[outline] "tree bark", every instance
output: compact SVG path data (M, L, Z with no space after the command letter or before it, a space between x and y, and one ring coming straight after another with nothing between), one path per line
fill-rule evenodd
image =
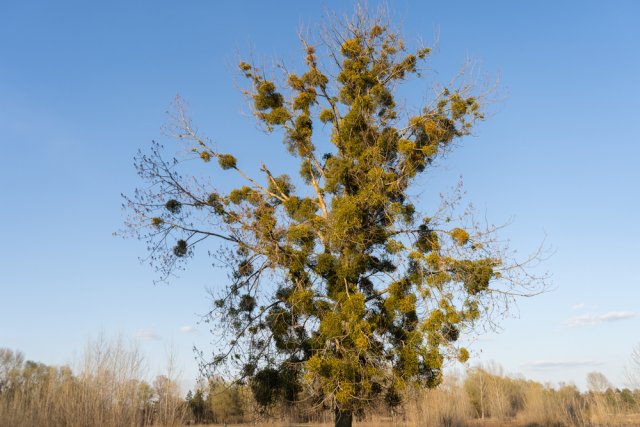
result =
M353 415L351 411L343 411L339 409L335 409L335 427L352 427L352 423Z

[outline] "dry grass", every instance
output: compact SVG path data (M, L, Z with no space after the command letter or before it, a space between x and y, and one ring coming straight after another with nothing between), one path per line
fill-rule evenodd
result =
M409 427L437 427L441 426L450 427L461 427L466 425L466 420L471 418L473 411L469 400L460 383L459 379L455 377L450 377L446 382L436 389L416 391L413 399L409 400L406 409L401 425Z
M544 424L513 419L512 420L474 419L468 419L459 425L467 427L549 427L562 426L565 425L554 421L550 424ZM227 424L227 427L333 427L333 423L308 423L262 422L261 423ZM584 426L617 427L625 427L640 426L640 414L632 415L618 416L597 424L584 424ZM406 422L383 417L373 421L358 422L354 420L354 427L408 427L414 425L422 426L427 424L411 424ZM213 424L198 424L190 427L211 427ZM447 426L446 422L438 425Z

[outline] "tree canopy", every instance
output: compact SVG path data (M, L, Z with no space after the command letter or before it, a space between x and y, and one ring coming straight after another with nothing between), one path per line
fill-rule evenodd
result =
M335 23L313 43L303 38L304 69L295 73L282 66L278 77L252 63L240 62L239 68L248 85L246 93L254 114L267 133L282 132L286 149L299 169L299 177L275 173L263 163L259 179L242 168L242 153L228 154L195 131L183 108L178 107L175 119L179 138L189 143L193 159L205 162L219 180L233 173L245 184L226 193L182 176L185 163L166 159L159 144L136 159L137 172L150 185L128 200L131 213L130 227L149 243L151 258L165 275L213 239L223 244L218 254L231 268L230 283L218 291L210 316L228 335L225 346L210 361L212 366L232 367L240 378L250 383L256 400L265 406L280 400L295 401L303 396L336 411L336 424L350 426L352 415L379 400L395 405L400 402L403 390L416 385L435 387L441 382L444 362L452 357L465 363L470 351L456 344L462 333L506 306L513 295L532 293L542 285L498 243L494 227L483 227L468 214L456 215L455 199L444 198L434 212L420 212L411 191L422 176L483 118L484 99L466 85L438 86L426 103L410 113L398 98L397 86L410 78L420 78L431 53L429 48L410 49L386 20L359 10L352 19Z

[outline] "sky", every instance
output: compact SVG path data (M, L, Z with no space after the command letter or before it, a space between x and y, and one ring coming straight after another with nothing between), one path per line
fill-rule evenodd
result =
M292 64L300 60L299 29L313 33L327 12L350 13L352 4L341 1L224 2L147 0L98 2L26 0L0 3L0 190L4 201L0 213L0 346L23 351L27 358L50 364L66 364L79 357L87 341L100 335L119 336L138 344L148 362L150 376L162 370L169 354L175 354L185 385L198 374L192 348L211 349L212 333L200 320L212 302L206 290L225 282L226 271L212 268L208 259L199 259L168 284L153 284L158 275L145 261L145 244L112 235L123 227L122 197L141 185L132 166L135 152L149 148L152 139L163 143L170 154L180 149L162 130L172 101L178 93L186 101L197 128L251 164L283 165L284 151L278 137L264 135L247 114L235 67L239 57L252 56L267 65L280 58ZM420 184L430 197L455 185L462 175L469 200L494 223L509 223L503 233L523 257L544 242L553 254L538 271L551 274L552 288L542 295L519 300L497 331L480 334L472 345L472 364L496 362L508 373L555 384L565 382L584 387L587 372L602 371L614 385L625 386L624 369L634 346L640 345L640 281L636 268L640 254L638 141L637 118L640 95L640 28L637 24L640 3L633 1L452 2L403 0L386 2L409 44L420 41L436 47L424 79L405 92L407 105L418 105L435 82L447 82L469 58L477 65L479 80L499 81L488 119Z

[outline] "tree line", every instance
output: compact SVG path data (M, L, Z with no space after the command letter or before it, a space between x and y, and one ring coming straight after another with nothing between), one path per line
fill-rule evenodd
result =
M0 426L125 426L182 425L188 409L180 395L180 387L171 375L159 375L150 383L143 379L143 360L137 351L128 347L118 341L113 343L99 342L90 345L75 371L69 366L56 367L25 359L23 353L0 347Z
M168 373L148 382L142 379L142 360L137 352L117 344L94 346L75 372L68 366L55 367L24 359L23 353L0 348L0 426L25 426L36 425L59 426L134 426L208 424L286 425L307 423L313 425L331 423L334 415L329 406L318 406L307 396L299 394L297 402L278 401L265 408L255 400L250 383L240 383L217 377L202 379L184 395L176 379ZM438 388L421 387L412 389L402 396L400 403L390 402L354 414L354 421L379 425L418 426L465 426L480 423L507 423L514 426L577 426L637 425L640 421L640 388L631 384L626 388L614 387L602 373L592 372L587 377L588 390L582 391L572 384L550 385L507 375L496 364L469 368L461 375L450 374Z

